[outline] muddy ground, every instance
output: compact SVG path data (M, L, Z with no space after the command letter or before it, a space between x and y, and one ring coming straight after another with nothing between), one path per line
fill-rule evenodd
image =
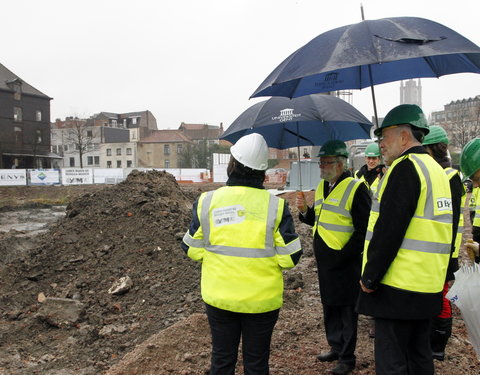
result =
M179 245L189 222L192 201L203 191L214 189L219 185L178 185L173 176L162 172L134 173L122 183L110 186L28 187L0 187L0 215L3 219L8 212L34 202L36 207L55 202L68 204L65 215L43 232L32 238L18 228L0 234L0 374L90 375L95 374L177 374L184 375L207 374L210 351L209 333L199 292L199 265L185 257ZM285 273L285 303L272 339L271 375L309 375L325 373L333 366L315 361L315 355L327 349L310 236L310 228L295 221L306 253L296 268ZM480 374L480 364L468 340L464 324L458 311L454 308L455 314L453 335L447 348L446 361L435 363L437 374ZM368 337L368 318L361 316L357 349L358 366L352 374L374 374L373 340ZM65 317L46 307L58 299L69 302L78 309L78 314ZM133 283L123 294L110 294L109 289L120 279L128 276ZM282 195L293 204L292 192ZM238 374L244 373L239 363ZM307 197L310 201L314 198L311 192Z

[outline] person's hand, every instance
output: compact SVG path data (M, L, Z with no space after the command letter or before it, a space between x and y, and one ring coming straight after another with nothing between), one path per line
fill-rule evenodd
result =
M374 289L370 289L366 288L361 280L359 281L362 291L366 293L371 293L375 291Z
M306 201L303 191L299 191L296 195L296 205L298 209L301 213L305 213L307 210L307 206L308 208Z
M479 243L474 241L470 241L472 242L466 242L465 245L467 252L471 261L474 261L476 256L477 258L479 255Z

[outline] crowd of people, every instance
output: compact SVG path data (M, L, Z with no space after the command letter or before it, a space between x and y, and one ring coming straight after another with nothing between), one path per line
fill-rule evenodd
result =
M480 138L473 139L462 150L460 166L464 179L468 179L467 192L460 172L452 167L448 149L448 136L440 126L429 126L420 106L404 104L393 108L375 131L378 141L365 149L365 165L352 176L347 168L348 148L341 140L331 140L323 144L319 152L320 182L315 192L314 205L308 206L303 194L297 194L296 203L300 221L311 226L328 350L316 355L320 362L336 362L330 373L340 375L349 374L355 369L358 313L372 317L376 373L382 375L399 374L434 374L434 360L444 360L446 346L452 330L451 305L445 296L454 281L462 238L472 261L479 262L480 223ZM283 270L293 268L301 259L302 249L287 202L265 191L263 184L268 163L268 147L262 135L252 133L241 138L232 146L226 186L201 195L194 204L191 224L183 239L182 247L188 257L202 263L201 289L212 336L211 374L234 375L239 346L242 341L244 373L248 375L268 374L271 336L283 301ZM471 198L472 239L463 238L463 209L468 192Z

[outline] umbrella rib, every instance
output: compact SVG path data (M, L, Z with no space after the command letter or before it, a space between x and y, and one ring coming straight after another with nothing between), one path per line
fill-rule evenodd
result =
M285 132L287 132L291 134L308 142L313 146L314 144L311 140L301 135L294 132L289 129L285 128Z

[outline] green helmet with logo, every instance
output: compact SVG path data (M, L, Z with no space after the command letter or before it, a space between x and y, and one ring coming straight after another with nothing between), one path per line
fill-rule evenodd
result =
M445 130L440 126L436 125L433 125L429 127L430 131L429 132L424 138L422 144L426 146L427 145L442 143L448 144L449 142L448 136Z
M379 145L376 143L372 143L368 145L365 150L365 157L378 157L380 156L380 152Z
M422 110L419 106L411 104L403 104L393 108L393 109L388 112L381 125L379 128L375 129L374 133L376 136L380 136L383 129L396 125L408 124L423 131L425 135L429 133L429 127L427 121L424 114Z
M463 149L461 154L460 161L460 168L463 173L466 177L470 177L477 172L480 168L480 138L475 138L467 143Z
M331 156L341 156L348 157L349 155L346 144L342 141L338 140L332 140L325 142L322 146L319 152L318 157Z

